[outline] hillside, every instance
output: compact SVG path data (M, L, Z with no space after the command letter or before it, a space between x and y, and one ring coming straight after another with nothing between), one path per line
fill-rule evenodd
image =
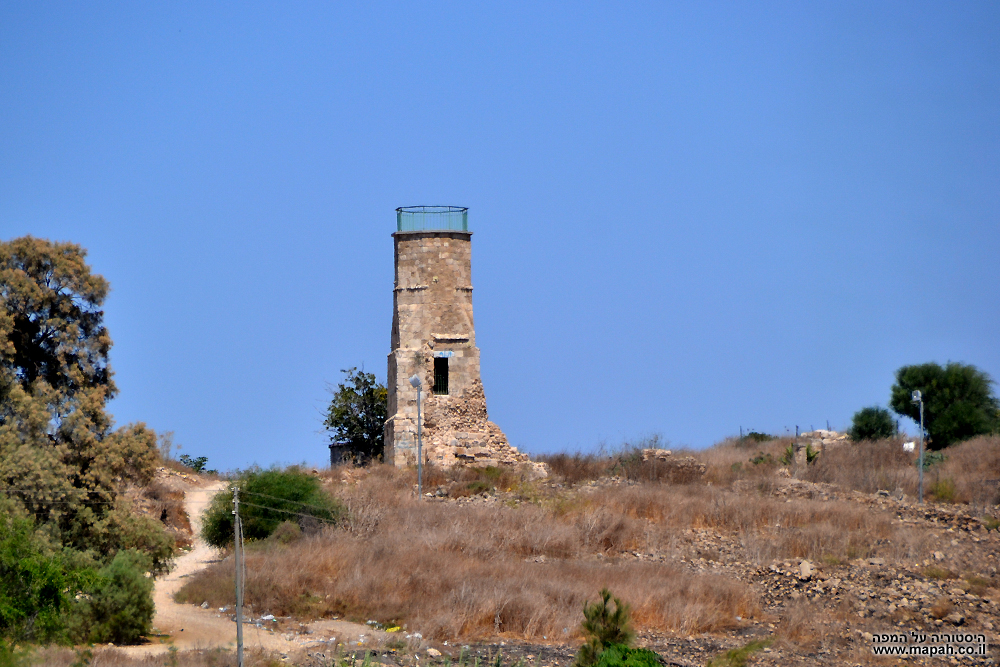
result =
M996 480L1000 479L1000 439L984 437L955 447L927 471L928 503L915 503L916 473L898 441L830 446L812 462L780 462L791 442L727 442L686 459L681 455L640 457L637 451L614 457L551 457L548 478L498 470L426 470L426 499L413 498L414 474L383 466L363 470L335 469L325 476L330 490L347 503L351 517L344 526L286 541L268 540L248 550L247 599L255 616L287 617L281 631L294 632L298 622L325 617L369 621L380 627L403 626L398 640L383 644L400 663L429 648L458 657L457 645L524 656L532 664L569 664L578 644L582 604L605 586L631 604L639 641L679 665L702 665L730 650L751 645L752 664L882 664L871 650L871 634L896 632L984 634L992 642L1000 625ZM228 558L197 575L179 592L179 598L223 607L231 599L232 561ZM332 654L334 643L306 652Z

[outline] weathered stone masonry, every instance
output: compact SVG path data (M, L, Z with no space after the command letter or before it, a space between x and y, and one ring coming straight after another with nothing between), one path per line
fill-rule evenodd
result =
M488 419L485 396L480 376L479 350L476 346L472 306L471 261L471 231L399 231L394 233L395 259L394 305L390 353L388 357L388 418L385 428L385 460L398 466L415 464L417 445L417 392L407 381L414 373L421 378L423 399L423 452L425 462L445 466L466 463L481 465L514 464L527 461L527 457L509 445L503 431ZM447 380L447 394L435 393L435 366L440 380Z

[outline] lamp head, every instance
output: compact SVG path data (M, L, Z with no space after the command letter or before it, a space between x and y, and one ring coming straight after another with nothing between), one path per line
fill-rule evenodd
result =
M920 390L913 390L911 397L913 403L920 403L922 400L922 394Z
M418 388L421 386L421 381L418 375L414 375L409 378L409 382L413 388Z

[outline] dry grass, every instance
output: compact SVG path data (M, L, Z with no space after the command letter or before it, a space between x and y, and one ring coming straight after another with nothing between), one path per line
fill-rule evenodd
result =
M776 633L779 640L778 645L791 648L796 651L812 652L817 648L821 640L828 634L823 626L823 620L828 618L821 606L814 603L803 601L797 601L789 606L783 617Z
M982 436L946 449L944 453L947 457L944 462L933 467L931 472L936 481L942 479L950 479L954 486L954 498L956 502L967 503L979 514L1000 503L1000 436Z
M894 491L900 489L913 499L918 491L918 473L914 454L902 450L902 438L873 442L848 443L825 450L813 464L805 466L786 465L799 477L808 481L835 484L843 489L871 493L880 490ZM979 514L1000 503L1000 435L979 437L944 450L945 461L929 466L925 473L925 493L928 500L969 504ZM729 487L737 480L750 480L766 490L781 465L779 459L793 440L782 438L762 443L746 443L735 440L729 440L694 455L707 465L706 480L714 485ZM761 457L768 460L754 465L750 460Z
M191 529L190 521L184 508L184 493L170 488L161 482L155 481L142 489L142 495L148 502L148 507L152 515L165 525L178 531L190 533Z
M913 459L896 441L850 444L826 450L813 465L779 463L792 440L757 442L730 441L694 455L707 465L704 479L670 481L635 457L636 446L614 454L545 456L552 474L547 481L533 481L527 471L500 469L425 469L425 490L448 495L452 502L419 501L414 497L415 472L378 465L364 470L335 469L325 474L334 491L348 507L348 519L343 526L285 544L276 538L250 547L247 562L247 600L255 612L303 618L337 615L355 619L402 623L438 639L473 639L496 635L529 639L576 639L582 604L605 586L632 605L637 628L694 632L714 631L734 626L736 616L752 618L759 612L754 590L735 579L674 566L677 557L691 554L719 562L763 565L772 561L802 558L835 563L875 555L896 563L926 560L931 549L927 532L893 522L893 516L848 500L786 500L771 495L784 481L777 472L787 466L796 477L865 492L901 489L912 497L917 489ZM1000 479L1000 438L977 439L947 450L948 459L932 467L936 474L955 480L954 497L993 503L997 497L982 489L991 475ZM179 594L179 600L221 606L232 603L232 560L227 558L191 580ZM808 604L788 614L780 641L789 646L805 647L812 633ZM502 494L505 502L462 499L480 493Z
M809 466L803 478L810 481L836 484L845 489L871 493L882 489L890 491L901 488L911 497L917 494L917 471L912 453L904 452L900 440L884 440L876 442L849 443L824 451L814 464Z
M176 548L182 548L190 545L191 525L187 514L184 508L184 495L182 491L176 490L159 480L155 480L144 487L130 486L127 491L127 496L132 500L135 511L160 522L174 540Z
M935 602L931 607L931 615L937 619L943 619L956 609L954 605L947 597L941 597L935 601Z
M748 440L729 439L693 455L707 465L706 480L716 486L730 487L737 480L749 478L761 480L772 477L777 469L782 465L779 460L793 440L786 438L777 438L771 441L759 442ZM751 462L755 459L764 459L770 462L757 464Z
M605 477L610 476L613 463L606 454L582 454L578 452L572 454L564 453L537 456L534 460L547 464L552 475L567 484L572 485Z
M643 461L641 453L645 449L670 449L669 443L654 435L632 443L627 442L616 448L610 450L603 446L596 453L560 453L537 456L534 460L546 464L553 478L564 484L571 486L586 482L615 477L633 481L686 484L697 480L686 471L679 471L676 467L663 464L655 460ZM675 458L690 456L693 452L672 450Z
M666 564L603 558L637 546L643 538L639 520L599 507L589 500L572 509L526 503L518 506L417 502L411 496L409 474L377 466L362 482L341 491L352 517L347 527L300 540L286 547L271 540L247 551L247 599L255 611L303 617L338 614L360 619L405 622L427 635L447 639L498 635L527 638L575 638L583 604L606 586L632 604L637 625L693 632L731 628L737 616L750 617L757 611L754 593L739 581L718 575L693 575ZM232 561L228 559L212 567L185 586L178 597L183 601L227 605L232 595Z
M640 485L632 487L604 489L591 497L588 504L577 511L578 522L585 526L595 525L616 528L602 539L614 538L609 548L640 548L649 551L662 549L680 529L708 529L737 537L742 548L741 560L762 564L775 559L798 558L822 559L831 557L845 559L874 555L899 556L889 550L890 544L905 545L904 532L892 524L891 517L872 513L854 503L843 501L825 502L806 500L789 503L773 498L741 495L720 488L699 486Z
M32 651L30 664L51 667L72 667L83 664L93 667L236 667L237 662L235 652L221 649L179 651L160 655L136 656L115 648L71 649L52 646ZM245 667L273 667L287 663L281 661L278 655L251 650L245 652Z

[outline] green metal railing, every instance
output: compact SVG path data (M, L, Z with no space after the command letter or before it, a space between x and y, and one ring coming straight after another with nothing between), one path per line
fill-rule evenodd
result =
M397 231L468 231L468 209L464 207L440 206L413 206L397 208Z

